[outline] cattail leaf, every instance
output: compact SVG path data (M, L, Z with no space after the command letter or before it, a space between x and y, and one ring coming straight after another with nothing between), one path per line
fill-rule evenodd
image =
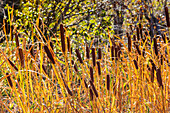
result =
M55 64L55 61L48 47L47 47L45 44L44 49L48 57L53 64Z

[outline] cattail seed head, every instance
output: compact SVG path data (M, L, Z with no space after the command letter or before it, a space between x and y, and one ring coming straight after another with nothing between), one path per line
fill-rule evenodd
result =
M44 49L48 57L53 64L55 64L55 61L48 47L47 47L45 44Z
M154 42L154 47L156 56L158 56L158 51L157 42L156 38L153 38Z
M139 33L139 28L137 26L137 39L140 40Z
M84 80L85 87L88 88L88 86L86 82L86 80Z
M11 76L8 76L7 79L9 84L12 89L13 86L12 81L10 77ZM7 73L6 73L6 75L10 75Z
M97 65L96 64L95 52L95 48L92 48L92 56L93 62L93 66Z
M90 84L92 88L94 93L96 96L97 98L98 96L98 94L96 89L92 81L90 79Z
M8 59L9 62L12 67L17 71L18 71L18 69L11 60Z
M141 51L140 50L138 44L135 43L135 46L139 55L141 55Z
M136 60L133 60L135 65L136 69L138 69L138 65Z
M98 74L101 75L100 63L101 62L97 61L98 70Z
M130 33L127 33L128 41L128 51L131 52L131 45L132 47L131 42L131 38L129 34Z
M80 54L78 49L76 49L76 53L78 58L81 64L82 63L83 65L83 61Z
M92 82L94 82L93 72L93 68L91 66L90 69L90 77Z
M159 86L163 88L163 86L161 74L161 69L159 69L161 68L157 69L157 74L156 72L157 78L157 79Z
M70 39L71 38L67 37L67 46L69 53L70 51Z
M168 7L165 7L165 12L166 18L167 26L170 27L170 20L168 11Z
M114 46L111 46L111 57L113 62L115 55L114 57L114 53L115 49Z
M100 49L99 47L98 52L98 59L102 59L101 47Z
M24 66L24 59L23 52L21 48L19 48L19 56L21 64L22 69Z
M74 65L74 69L77 73L78 71L78 69L75 63Z
M86 43L86 53L87 59L90 59L90 53L89 55L90 51L88 45Z
M107 90L111 89L110 88L110 77L111 76L107 75Z
M93 101L93 92L91 88L90 89L90 101Z
M65 82L64 80L64 84L67 91L69 95L73 96L73 94L71 90L70 90L68 86Z
M16 47L19 47L19 43L18 34L16 32L15 35Z
M63 24L60 24L60 29L61 41L62 50L65 54L65 42L64 29Z

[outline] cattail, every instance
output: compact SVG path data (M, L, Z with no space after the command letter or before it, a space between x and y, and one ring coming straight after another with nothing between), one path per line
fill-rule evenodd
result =
M48 47L45 45L44 48L46 53L48 57L54 65L55 63L55 61Z
M141 52L138 45L135 43L135 46L139 55L141 55Z
M69 53L70 51L70 39L71 38L67 37L67 46Z
M159 69L161 68L157 69L157 74L156 72L157 78L157 82L158 80L159 86L161 86L163 88L162 80L161 73L161 69Z
M107 76L107 90L111 89L110 88L110 78L108 74Z
M80 54L78 49L76 49L76 53L78 58L81 64L82 63L83 65L83 61Z
M158 54L157 42L156 38L153 38L154 42L154 46L156 57Z
M73 62L75 61L71 60L72 65L75 63Z
M8 59L9 62L13 68L17 71L18 71L18 69L14 64L13 62Z
M19 56L21 64L21 67L24 67L24 59L23 52L21 48L19 48Z
M94 92L96 96L97 98L98 96L98 94L96 89L92 81L90 79L90 85L91 85Z
M113 94L116 95L116 85L117 84L113 83Z
M64 29L63 24L60 24L60 29L61 39L62 51L65 52L65 42Z
M74 68L76 72L78 72L78 68L77 68L76 64L74 64Z
M98 74L101 75L100 63L101 62L97 61L98 69Z
M142 26L140 22L139 26L140 30L141 39L143 39Z
M136 60L133 60L135 65L136 69L138 69L138 65Z
M133 35L133 41L136 42L137 40L136 41L136 37L137 36Z
M88 88L88 86L85 79L84 78L84 83L86 88Z
M90 77L92 82L94 82L93 72L93 68L91 66L90 69Z
M113 62L115 55L114 57L114 53L115 49L114 46L111 46L111 54L112 60Z
M101 47L100 49L99 47L98 52L98 59L102 59Z
M86 55L88 60L90 57L90 53L89 55L90 51L88 45L86 43Z
M117 59L118 47L116 45L115 50L115 55L116 61Z
M153 69L156 70L156 66L153 61L152 59L148 60L151 62L152 66Z
M161 33L163 41L164 41L165 44L166 42L164 33Z
M147 67L149 71L151 70L148 64L147 63Z
M145 47L143 50L143 54L142 54L144 58L145 54Z
M118 58L120 58L121 50L121 43L119 43L118 48Z
M65 81L63 81L66 89L69 95L73 96L73 95L67 84L66 85Z
M139 28L137 26L137 36L138 40L140 40L139 33Z
M161 55L161 65L163 65L163 55Z
M127 33L128 41L128 51L131 52L131 36L130 38L129 33Z
M96 65L95 52L95 48L92 48L92 53L93 65L94 67Z
M93 92L91 88L90 89L90 101L94 100L93 99Z
M50 46L52 50L54 50L53 45L52 41L51 43L50 41Z
M168 7L165 7L165 12L166 18L167 26L170 27L170 20L168 11Z
M16 32L15 35L16 47L19 47L19 43L18 34Z
M10 77L11 76L8 76L7 79L9 84L12 89L13 86L12 81ZM7 73L6 73L6 75L10 75Z

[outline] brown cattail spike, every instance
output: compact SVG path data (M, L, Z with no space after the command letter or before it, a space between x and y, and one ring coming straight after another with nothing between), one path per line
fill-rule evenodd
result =
M111 57L113 62L115 55L114 57L114 53L115 49L114 46L111 46Z
M92 48L92 56L93 62L93 66L97 65L96 64L95 52L95 48Z
M133 60L135 65L136 69L138 69L138 65L136 60Z
M98 94L96 89L92 81L90 79L90 84L92 88L94 93L96 96L97 98L98 96Z
M67 46L69 53L70 51L70 39L71 38L67 37Z
M98 52L98 59L102 59L101 47L100 49L99 47Z
M135 46L139 55L141 55L141 52L138 45L135 43Z
M86 55L88 60L90 57L89 52L90 54L90 51L88 45L86 45Z
M157 42L156 38L153 38L154 42L154 47L156 56L158 56L158 51Z
M76 49L76 53L78 58L81 64L82 63L83 65L83 61L80 54L78 49Z
M131 36L130 38L129 33L127 33L128 41L128 51L131 52L131 45L132 47L131 42Z
M168 11L168 7L165 7L165 12L166 18L167 26L170 27L170 20Z
M139 33L139 28L137 26L137 39L140 40Z
M48 47L47 47L45 44L44 49L48 57L53 64L55 64L55 61Z
M19 47L19 43L18 34L16 32L15 35L16 47Z
M10 77L11 76L8 76L7 79L9 84L12 89L13 86L12 81ZM10 75L7 73L6 73L6 75Z
M9 62L12 67L17 71L18 71L18 69L11 60L8 59Z
M23 52L21 48L19 48L19 56L21 64L22 69L24 66L24 59Z
M90 101L93 101L93 92L91 88L90 91Z
M107 76L107 90L111 89L110 88L110 78L108 74Z
M90 69L90 77L92 82L94 82L93 72L93 68L91 66Z
M156 76L157 74L157 80L159 84L159 86L163 88L162 80L161 73L161 69L160 68L158 69L157 70Z
M73 95L67 84L64 82L65 87L69 95L73 96Z
M101 75L100 63L101 62L97 61L98 70L98 74Z
M86 80L84 80L85 87L88 88L88 86L86 82Z
M60 29L61 41L62 51L65 52L65 42L64 29L63 24L60 24Z

